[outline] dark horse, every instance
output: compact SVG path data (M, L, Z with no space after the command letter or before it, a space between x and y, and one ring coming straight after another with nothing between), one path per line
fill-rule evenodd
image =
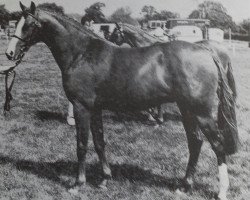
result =
M218 159L220 185L219 198L225 199L229 183L226 161L226 155L237 152L238 136L235 115L235 101L233 93L229 86L225 71L216 55L201 46L180 41L163 44L156 44L148 47L138 48L120 48L107 41L100 38L80 25L80 24L61 14L37 9L33 1L29 9L20 4L23 11L23 15L17 26L16 32L12 39L6 52L7 57L12 60L16 60L33 45L42 40L50 49L61 70L64 89L68 99L73 103L76 122L77 140L78 172L75 186L69 191L78 191L79 187L86 183L85 163L89 133L90 128L93 136L95 148L101 162L104 175L103 186L111 176L111 171L104 150L105 145L103 135L102 110L107 109L116 111L123 110L143 110L167 102L177 102L183 118L183 123L187 136L190 155L186 173L183 184L179 187L183 190L190 189L193 183L193 178L202 142L198 130L198 126L207 138Z

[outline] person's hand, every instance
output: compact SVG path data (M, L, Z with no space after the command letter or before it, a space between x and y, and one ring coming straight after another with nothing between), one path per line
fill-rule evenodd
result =
M6 72L12 71L15 67L15 65L11 66L0 66L0 73L3 74L8 73Z

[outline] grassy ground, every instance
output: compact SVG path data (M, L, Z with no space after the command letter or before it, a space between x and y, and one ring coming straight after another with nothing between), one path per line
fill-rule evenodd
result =
M215 156L207 142L203 145L197 171L195 187L192 195L178 196L174 193L174 184L184 175L188 157L187 144L183 128L178 111L173 104L167 107L163 126L156 128L141 119L133 120L129 118L121 122L109 112L104 112L105 139L107 143L106 149L112 169L113 178L108 185L108 191L101 191L96 186L100 180L100 169L91 139L87 159L87 186L76 196L69 194L66 189L74 182L77 161L75 149L76 149L75 131L74 127L69 127L66 123L67 102L62 88L60 71L49 51L44 45L39 44L32 48L26 55L23 62L17 69L17 76L13 91L14 101L11 102L12 110L6 117L0 114L0 199L59 199L73 200L78 199L109 199L134 200L138 199L153 200L159 199L200 200L211 199L218 189L217 168ZM232 57L234 70L238 91L237 115L241 141L241 147L239 153L229 157L228 162L231 183L228 198L236 200L250 200L250 125L249 121L250 115L250 49L240 48ZM4 101L4 79L0 77L0 106ZM6 41L0 41L0 54L4 52L6 45ZM0 65L6 62L4 57L0 55Z

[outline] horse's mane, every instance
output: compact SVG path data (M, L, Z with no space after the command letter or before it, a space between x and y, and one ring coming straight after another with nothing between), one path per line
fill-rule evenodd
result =
M58 21L63 22L67 22L66 26L67 25L69 24L77 30L84 34L89 36L95 39L97 39L101 40L105 42L113 45L113 43L109 42L85 27L80 23L74 19L70 17L69 16L59 12L53 11L49 9L43 8L38 8L38 11L46 12L45 13L50 15L57 19Z
M145 39L153 43L158 42L164 42L163 40L154 36L149 34L149 33L145 31L140 28L138 28L132 25L125 23L122 24L123 30L125 32L131 33L134 37L138 38L139 37L143 38L145 41Z

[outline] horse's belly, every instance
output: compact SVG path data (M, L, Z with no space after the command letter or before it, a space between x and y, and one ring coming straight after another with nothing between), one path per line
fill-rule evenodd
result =
M107 109L122 110L143 110L150 107L159 105L166 102L172 102L174 101L174 97L168 92L162 88L158 86L154 85L140 84L136 84L138 85L133 85L133 87L129 87L118 90L114 89L113 91L110 87L109 92L108 92L100 98L102 103L102 106Z

